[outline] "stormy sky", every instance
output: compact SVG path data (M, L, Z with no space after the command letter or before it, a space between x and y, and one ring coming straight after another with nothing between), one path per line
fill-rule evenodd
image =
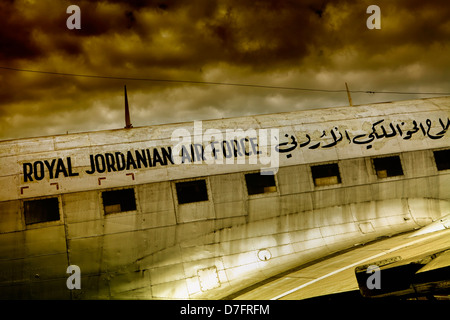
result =
M347 1L343 0L251 0L159 0L155 1L133 0L83 1L43 0L1 0L0 6L0 140L77 132L122 128L124 124L124 106L123 85L127 86L133 127L176 122L348 105L347 94L343 92L311 91L211 84L220 83L328 90L345 90L346 81L352 92L353 105L437 96L429 93L450 93L450 6L447 0L424 1L420 0ZM366 22L370 15L366 11L369 5L378 5L381 10L381 29L367 29ZM67 6L78 5L81 11L81 29L67 29L66 22L71 14L66 13ZM96 77L67 76L49 73L89 75ZM364 93L364 91L409 93ZM25 72L17 70L43 71L48 73Z

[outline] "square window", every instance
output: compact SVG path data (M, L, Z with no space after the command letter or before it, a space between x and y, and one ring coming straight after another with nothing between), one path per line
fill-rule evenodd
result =
M277 191L274 175L263 175L259 173L253 173L245 174L245 178L247 187L248 195L260 194L264 193L275 192Z
M373 162L378 179L379 178L383 178L403 175L403 172L401 163L400 158L399 156L389 156L391 157L375 158L374 157Z
M311 167L312 175L314 182L315 186L323 186L337 184L341 183L341 179L339 171L338 163L331 163L333 164L328 164L313 166Z
M102 192L103 203L105 214L108 214L121 212L132 211L136 210L136 201L135 196L134 189L124 189L118 190L108 191Z
M191 181L180 182L176 183L176 189L178 201L179 204L191 203L193 202L208 201L208 195L207 191L206 180L195 180Z
M450 169L450 149L446 150L440 150L432 152L434 153L435 162L438 170L440 171Z
M44 222L53 221L58 221L60 218L59 207L59 203L58 198L48 198L44 199L24 201L24 212L26 226L27 225Z

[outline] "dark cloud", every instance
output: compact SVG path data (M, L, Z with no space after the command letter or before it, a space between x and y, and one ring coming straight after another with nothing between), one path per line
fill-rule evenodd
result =
M413 90L442 91L449 87L450 8L444 0L427 1L417 0L380 1L320 0L293 1L287 0L265 0L251 1L227 0L217 1L205 0L187 1L175 0L139 1L112 0L104 1L58 1L43 0L34 2L18 1L0 1L0 66L68 73L93 74L123 77L246 83L295 87L342 89L344 82L349 82L351 89L386 90ZM105 124L96 127L88 111L98 116L103 115L105 119L122 115L115 108L121 108L123 85L127 81L57 76L0 70L0 137L17 137L25 134L14 126L31 128L26 134L39 135L43 122L49 126L47 133L108 128ZM327 106L345 103L345 94L341 96L244 88L135 81L128 81L129 92L139 96L135 103L143 125L171 121L285 111L317 106ZM370 30L366 27L367 7L376 3L381 9L381 30ZM68 30L66 7L76 3L81 9L81 30ZM369 102L378 99L399 99L405 96L362 96L360 101ZM112 127L121 122L121 118L113 119ZM44 121L57 115L58 121ZM76 118L78 123L64 123Z
M31 41L29 29L23 28L23 25L29 23L18 12L14 7L13 1L2 1L0 4L1 24L0 33L0 58L3 60L9 60L19 58L29 58L35 56L41 52L41 50L35 42Z
M340 49L348 45L374 53L384 51L394 45L411 44L430 45L449 36L448 19L450 8L444 1L381 1L383 24L382 30L374 32L366 28L366 9L370 1L263 1L246 2L233 0L223 1L89 1L75 1L82 11L82 29L69 32L64 26L68 16L65 12L66 3L43 1L22 8L14 1L2 2L0 10L2 24L1 33L2 57L7 60L28 59L50 54L54 51L61 51L68 54L88 54L88 47L82 51L79 43L94 37L122 34L139 36L150 47L155 44L155 39L165 32L177 33L176 44L186 49L178 53L182 62L192 63L192 55L202 63L221 62L237 63L258 68L282 64L300 62L302 58L310 54L312 48ZM164 57L148 56L148 65L153 62L164 63ZM35 33L39 33L48 38L48 43L40 42ZM173 55L167 55L168 62L173 63ZM116 47L119 52L122 43L118 42ZM184 54L191 59L183 60ZM51 2L52 10L47 10ZM109 53L105 57L107 61Z

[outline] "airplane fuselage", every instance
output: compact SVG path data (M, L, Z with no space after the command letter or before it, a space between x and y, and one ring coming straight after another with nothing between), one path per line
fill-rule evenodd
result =
M445 97L352 107L331 108L235 118L13 140L0 142L0 182L3 191L0 195L0 297L20 299L187 299L214 299L221 298L296 266L361 243L421 227L450 212L450 172L449 163L450 137L450 98ZM81 289L67 287L67 266L77 265L81 273Z

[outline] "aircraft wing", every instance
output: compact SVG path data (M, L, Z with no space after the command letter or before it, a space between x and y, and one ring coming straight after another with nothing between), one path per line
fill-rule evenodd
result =
M237 299L252 299L291 300L316 299L332 300L341 299L363 299L387 297L405 299L426 297L434 297L440 299L448 299L450 292L450 229L446 228L441 229L433 227L434 231L423 233L421 229L411 233L405 233L395 236L377 240L367 244L357 246L352 249L334 254L328 257L298 267L282 274L240 293L232 298ZM378 267L379 274L375 275L374 267ZM378 276L379 288L375 287L376 282Z

